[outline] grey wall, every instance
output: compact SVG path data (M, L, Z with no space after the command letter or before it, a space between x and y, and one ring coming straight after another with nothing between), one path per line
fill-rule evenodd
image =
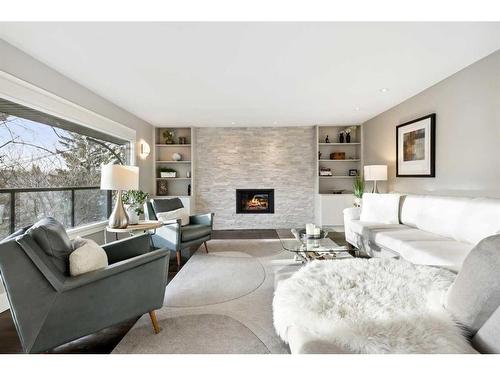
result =
M215 229L260 228L283 228L300 226L313 221L314 208L315 154L315 131L313 127L285 127L281 128L264 127L260 128L195 128L195 157L196 163L194 168L196 206L197 212L215 212ZM236 214L235 199L236 188L275 188L275 214Z
M119 107L52 69L39 61L0 39L0 70L5 72L45 90L126 126L136 130L137 140L143 139L153 147L153 127L148 123ZM142 190L153 193L153 164L150 157L145 160L137 159L137 164L140 168L140 186Z
M364 146L364 164L389 164L389 179L387 189L394 191L474 196L485 196L500 197L500 50L483 59L363 124ZM431 113L436 113L436 178L395 178L396 147L395 142L396 125L403 123Z

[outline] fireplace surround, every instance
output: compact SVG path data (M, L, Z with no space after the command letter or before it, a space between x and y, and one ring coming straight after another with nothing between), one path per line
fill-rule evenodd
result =
M236 214L274 214L274 189L236 189Z

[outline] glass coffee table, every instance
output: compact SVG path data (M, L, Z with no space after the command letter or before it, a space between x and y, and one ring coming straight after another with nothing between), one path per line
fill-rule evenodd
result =
M353 257L346 246L339 246L327 236L328 232L323 229L319 238L306 238L305 234L305 230L301 228L296 229L280 229L276 230L282 246L284 250L288 251L294 254L297 261L306 262L318 259L326 260L327 259L348 259Z

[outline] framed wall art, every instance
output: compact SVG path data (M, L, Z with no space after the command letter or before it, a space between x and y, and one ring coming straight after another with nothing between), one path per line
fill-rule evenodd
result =
M396 177L435 177L435 140L436 114L434 113L400 125L396 126Z

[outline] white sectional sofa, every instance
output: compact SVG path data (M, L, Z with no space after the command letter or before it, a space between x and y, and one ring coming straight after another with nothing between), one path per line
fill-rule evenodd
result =
M372 257L401 257L413 263L443 267L458 273L466 256L481 239L500 232L500 199L401 194L364 194L362 208L348 208L344 210L345 238L352 245Z

